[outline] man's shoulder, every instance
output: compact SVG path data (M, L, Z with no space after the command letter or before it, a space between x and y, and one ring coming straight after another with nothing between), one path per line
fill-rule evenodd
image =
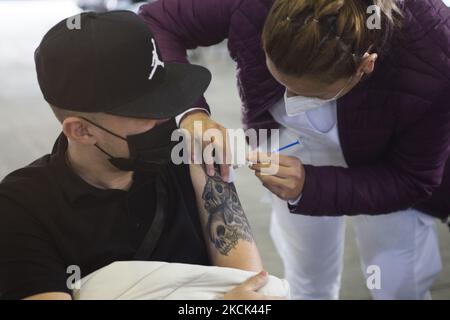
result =
M0 209L12 206L16 207L27 208L38 205L39 201L43 199L48 192L51 182L50 155L45 155L26 166L9 173L0 183ZM4 212L6 210L0 210L0 212Z
M49 171L50 161L50 155L45 155L35 160L28 165L24 167L17 169L6 175L4 179L0 183L0 191L4 191L10 188L17 188L24 187L24 184L28 185L35 183L39 183L40 179L46 176Z
M182 164L176 165L172 163L167 167L170 173L171 179L183 193L183 197L190 197L194 196L194 190L193 183L192 170L190 170L190 164Z
M168 170L176 174L177 179L189 179L190 177L190 165L188 164L176 164L170 163L168 167Z

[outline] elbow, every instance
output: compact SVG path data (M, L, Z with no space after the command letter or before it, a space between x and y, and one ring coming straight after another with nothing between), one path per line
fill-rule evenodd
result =
M411 197L413 201L413 205L427 200L431 198L433 194L440 186L442 181L441 177L433 177L426 179L421 179L414 182L411 194Z

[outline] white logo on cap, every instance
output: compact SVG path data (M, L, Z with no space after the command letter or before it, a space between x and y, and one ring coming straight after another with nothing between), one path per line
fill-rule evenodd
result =
M160 66L164 67L164 62L162 62L159 58L156 48L156 45L154 39L152 38L151 40L153 45L153 49L152 54L153 54L152 63L152 68L153 68L150 74L149 79L150 80L152 79L159 65Z

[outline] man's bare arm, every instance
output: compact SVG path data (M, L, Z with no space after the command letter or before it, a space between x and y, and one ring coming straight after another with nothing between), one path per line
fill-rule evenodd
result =
M208 176L200 165L190 165L191 178L194 186L199 213L205 237L212 261L215 265L219 266L236 268L253 271L261 271L263 268L260 256L253 237L249 223L240 203L234 184L225 182L221 178L217 171L214 176Z
M23 299L24 300L72 300L72 298L68 293L60 292L49 292L47 293L43 293L34 295Z

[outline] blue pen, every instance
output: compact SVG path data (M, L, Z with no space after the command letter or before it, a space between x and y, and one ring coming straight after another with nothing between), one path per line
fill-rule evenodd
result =
M296 145L299 145L301 141L297 140L296 141L289 144L273 151L271 152L274 153L280 152L282 151L290 148Z
M300 145L300 141L298 140L297 140L293 142L280 148L273 150L272 153L277 153L288 149L293 147L297 145ZM244 166L245 165L235 165L234 164L233 169L237 169ZM251 162L248 163L252 164Z

